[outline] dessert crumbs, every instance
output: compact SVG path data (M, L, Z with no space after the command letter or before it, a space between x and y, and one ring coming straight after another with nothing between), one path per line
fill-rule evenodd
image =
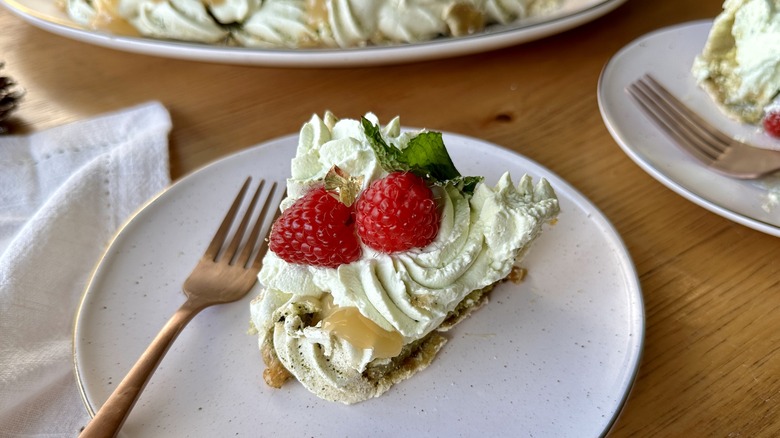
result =
M268 386L275 388L281 388L282 386L292 375L284 366L278 358L271 342L265 341L262 346L261 350L262 358L267 367L263 372L263 379Z
M518 266L514 266L511 271L507 278L512 282L516 284L522 283L527 275L527 269Z

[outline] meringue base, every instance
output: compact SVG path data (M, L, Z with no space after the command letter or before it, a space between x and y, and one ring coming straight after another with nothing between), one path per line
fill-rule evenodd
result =
M485 288L473 291L463 299L447 317L440 326L424 337L404 346L400 354L390 359L376 359L369 364L363 372L352 377L353 382L348 382L337 397L322 397L334 401L338 401L347 404L352 404L382 395L394 385L407 379L428 367L448 340L442 333L450 330L488 302L490 293L496 284L508 280L504 279ZM290 377L295 377L293 372L285 368L274 347L274 333L268 333L260 347L266 368L263 375L266 384L274 388L280 388ZM284 330L284 322L278 322L271 330ZM300 379L302 384L306 385L305 379Z

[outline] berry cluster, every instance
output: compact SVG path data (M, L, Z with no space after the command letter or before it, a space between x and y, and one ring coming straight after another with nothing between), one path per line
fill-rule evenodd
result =
M360 239L368 247L384 253L393 253L427 245L435 239L439 229L440 215L431 190L423 179L409 172L394 172L374 182L360 194L354 205L348 206L337 199L335 195L324 188L314 189L299 199L281 215L273 227L269 245L270 249L286 262L334 268L356 260L360 257Z

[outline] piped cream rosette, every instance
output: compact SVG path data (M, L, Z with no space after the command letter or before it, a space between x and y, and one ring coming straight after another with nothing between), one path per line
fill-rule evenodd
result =
M252 321L259 333L261 345L271 343L281 363L310 391L327 400L354 403L379 395L389 388L364 375L367 367L389 361L401 346L420 340L437 328L472 291L483 289L507 277L546 223L558 215L558 201L548 182L542 178L535 186L530 176L523 176L517 186L506 173L494 187L479 183L471 196L450 185L433 189L443 212L439 232L431 245L401 253L383 254L363 245L361 259L334 269L289 264L270 252L258 277L263 289L251 305ZM358 120L339 120L328 112L323 119L315 116L302 128L296 157L292 160L292 176L288 181L288 198L281 207L286 208L301 196L335 164L354 176L363 176L364 188L372 181L385 175ZM334 308L355 310L349 319L371 325L389 337L351 342L333 330L327 319ZM399 118L394 118L381 132L386 142L402 149L415 133L401 132ZM370 114L365 117L377 124L376 118Z
M447 35L460 36L480 31L488 24L503 24L530 17L550 14L559 8L561 0L208 0L64 0L66 12L75 21L87 27L125 35L141 35L155 38L273 48L353 47L424 41Z

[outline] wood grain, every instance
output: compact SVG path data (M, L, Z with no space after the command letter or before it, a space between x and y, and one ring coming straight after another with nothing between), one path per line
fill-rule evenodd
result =
M647 327L644 352L638 378L624 410L611 432L612 437L647 436L711 436L734 437L780 436L780 317L780 265L776 252L780 249L780 240L726 220L687 201L651 178L625 155L607 132L597 108L596 85L603 66L617 50L647 32L678 23L714 17L721 11L721 0L630 0L607 16L565 33L507 49L452 59L373 68L317 69L285 69L210 64L130 54L84 44L38 30L4 10L0 11L0 58L6 62L5 70L28 91L15 119L18 132L35 131L150 100L160 100L171 112L174 126L170 140L172 178L177 179L215 159L272 138L295 132L312 114L330 110L342 117L356 117L373 110L383 121L400 114L404 124L471 135L511 148L541 163L571 183L603 211L622 236L637 267L645 299Z

